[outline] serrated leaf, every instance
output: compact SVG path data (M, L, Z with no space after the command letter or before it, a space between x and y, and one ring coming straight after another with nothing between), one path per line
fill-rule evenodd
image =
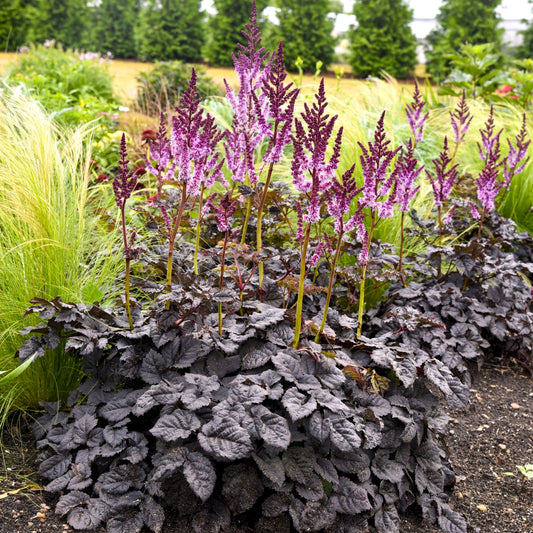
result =
M295 386L286 391L281 401L293 421L296 421L306 417L313 413L317 408L317 403L315 398L307 396L305 393L299 391Z
M248 321L249 325L259 330L264 330L271 326L284 320L285 310L281 308L274 307L264 303L258 303L256 306L258 312L253 313L249 316Z
M103 435L104 439L111 447L116 448L120 446L126 438L128 436L129 430L126 426L115 428L117 427L107 426L103 429Z
M210 497L213 492L216 481L216 473L211 461L201 453L197 452L191 452L186 455L183 470L184 475L190 487L197 496L204 502Z
M302 390L321 389L321 385L317 378L304 370L301 363L301 355L295 351L282 351L271 358L279 374L286 380L290 382L294 382L298 388Z
M415 382L417 375L417 370L414 364L408 359L397 359L392 362L392 367L396 375L401 382L406 388L411 386Z
M65 474L70 466L72 459L72 454L58 454L50 457L45 460L40 464L39 469L39 474L43 477L49 479L54 479L59 477Z
M308 423L308 427L309 435L321 443L325 443L329 439L331 428L331 422L329 418L324 418L320 411L315 411L311 416Z
M427 470L418 465L417 464L415 472L415 484L420 493L429 492L430 494L438 496L444 491L444 479L441 471Z
M161 416L152 429L150 429L150 433L156 437L168 442L172 442L181 439L185 439L191 435L191 433L197 430L201 427L201 422L197 415L193 412L181 409L176 409L170 414Z
M265 443L277 450L285 450L289 446L291 439L291 435L287 421L282 417L273 413L268 409L260 404L251 408L251 413L254 418L255 427L258 433Z
M108 421L114 423L118 422L130 415L132 411L132 407L130 406L127 398L118 398L120 399L111 400L101 407L98 412L100 416L104 417Z
M325 407L330 411L336 414L347 416L355 413L352 408L344 404L341 399L340 399L329 391L321 389L311 391L312 397L316 399L317 403Z
M273 343L268 342L251 350L247 350L242 355L242 369L247 370L261 367L270 361L273 354L276 353L276 348Z
M357 485L345 477L340 477L338 485L330 497L333 507L337 512L352 515L356 515L371 509L371 505L368 496L367 491L363 488Z
M73 491L60 497L56 506L55 512L60 515L64 515L66 514L76 507L84 504L89 501L90 497L89 495L83 492L79 491Z
M67 521L74 529L79 530L96 529L101 522L101 518L97 515L92 513L89 509L82 507L76 507L70 511L67 517Z
M252 456L263 475L279 487L281 487L285 481L285 472L283 464L280 458L276 456L271 458L265 455L261 456L253 453Z
M459 379L452 374L448 367L438 360L433 359L424 363L424 373L428 380L439 388L444 395L448 405L454 409L464 408L467 404L469 395L468 387L462 383Z
M216 418L202 427L202 432L198 434L199 443L206 452L219 459L234 460L247 457L253 449L249 434L245 429L236 424L233 420Z
M179 356L174 359L172 366L175 368L189 368L194 362L208 354L211 350L207 344L191 336L187 335L182 337L180 347Z
M185 450L182 448L175 448L163 455L159 455L154 458L154 463L155 467L150 474L149 482L157 482L165 479L174 474L179 469L182 467L185 461Z
M107 523L107 533L140 533L144 524L143 519L143 514L140 512L132 516L120 516L111 518Z
M393 504L385 503L378 509L374 516L374 520L375 526L379 531L390 533L400 533L400 521L397 509Z
M65 489L70 481L76 474L70 470L61 476L53 480L44 487L47 492L59 492Z
M438 523L441 529L446 533L467 533L467 524L464 518L458 513L452 510L447 504L440 506L439 510Z
M299 483L304 484L312 477L316 461L314 453L307 448L299 447L292 447L285 451L282 457L282 462L287 476L291 479Z
M400 483L404 475L404 466L398 462L390 459L388 450L378 450L376 453L372 462L371 471L380 479L387 480L394 483Z
M294 338L294 331L292 327L286 322L282 322L274 325L272 327L268 328L266 334L269 341L277 346L288 347L291 345Z
M355 425L347 419L332 417L330 420L330 439L333 446L342 452L349 453L358 451L361 446L362 442L361 438L357 432Z
M140 509L143 521L148 528L155 533L162 533L162 530L165 518L165 514L162 506L156 502L151 496L145 496L140 505Z

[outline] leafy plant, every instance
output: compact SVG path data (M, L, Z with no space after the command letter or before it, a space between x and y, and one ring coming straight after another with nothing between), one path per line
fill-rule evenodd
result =
M500 58L493 43L475 44L461 44L459 51L448 56L452 70L439 88L439 94L460 96L464 92L469 99L478 97L488 100L496 97L495 92L505 78L505 73L498 68Z

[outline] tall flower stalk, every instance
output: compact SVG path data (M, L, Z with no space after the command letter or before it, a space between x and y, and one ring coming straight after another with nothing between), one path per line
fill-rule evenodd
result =
M315 338L315 342L319 342L321 334L324 330L326 323L334 285L336 280L336 270L341 254L343 239L345 235L354 229L356 218L354 215L345 222L345 215L349 213L352 200L361 192L362 188L358 188L356 180L354 176L355 164L349 170L344 173L340 181L335 177L332 181L331 187L326 193L328 212L332 216L334 223L334 232L337 237L331 268L329 281L322 319L320 326Z
M396 195L400 208L400 244L398 269L403 285L406 286L405 276L403 270L404 234L404 222L405 214L409 212L409 207L411 200L415 197L421 186L415 186L415 182L424 166L417 168L418 162L414 155L414 144L410 138L406 150L402 151L395 168L396 176Z
M231 193L227 193L221 200L219 206L215 208L216 215L215 213L217 227L218 231L223 232L224 236L221 259L220 263L221 267L219 281L219 290L223 290L223 283L225 268L225 259L229 236L229 232L231 228L231 219L236 209L236 204L237 202L231 199ZM218 302L218 331L220 336L222 336L222 302Z
M292 83L285 85L286 74L284 70L282 42L280 43L275 57L272 61L272 67L263 87L263 91L268 101L268 116L273 122L273 132L268 145L264 159L265 164L268 164L266 179L260 195L257 213L256 248L259 253L262 249L262 222L265 205L274 165L280 162L283 152L283 148L289 143L296 99L299 93L299 89L295 88L291 90ZM264 278L264 267L261 260L258 265L259 284L261 288Z
M401 148L389 149L390 141L386 139L384 124L385 113L383 113L378 121L373 140L366 146L359 142L362 152L360 158L364 182L362 195L358 200L358 205L355 220L357 227L357 237L363 246L360 255L360 262L362 269L360 282L357 337L361 336L365 296L365 285L367 268L369 261L369 253L374 232L380 219L393 216L394 205L397 201L397 186L398 172L390 171L391 164ZM368 230L365 224L365 217L369 217Z
M119 171L119 175L114 178L113 185L113 189L116 203L121 213L121 229L123 238L125 261L126 265L125 270L125 304L128 321L130 329L133 329L133 322L131 313L130 298L130 264L137 252L133 247L136 235L134 230L128 238L125 213L127 201L136 187L138 178L135 171L128 169L129 160L128 159L125 134L123 134L121 139L120 158L118 165Z
M442 244L443 228L443 220L442 213L444 204L448 199L455 184L458 177L458 164L453 165L453 157L450 157L448 145L448 138L445 137L442 151L440 153L438 158L433 160L435 171L435 177L426 170L426 174L432 186L434 197L434 202L437 207L439 232L439 243Z
M302 208L299 209L299 228L297 240L302 243L301 248L299 283L297 299L293 347L298 348L301 331L303 300L305 284L307 261L307 256L312 226L321 220L321 205L326 192L331 186L339 161L342 138L342 127L338 131L335 140L332 154L328 161L326 154L338 115L331 117L325 112L328 104L325 95L324 80L322 79L314 102L310 108L306 103L300 119L295 119L295 133L292 137L294 150L291 172L294 186L301 194L302 201L306 203L306 213L302 215Z
M478 200L481 206L481 214L473 203L471 203L471 210L473 217L479 221L478 236L481 235L482 227L486 214L496 208L496 198L502 189L508 190L514 176L522 171L528 160L526 156L530 141L526 141L526 120L524 115L520 132L515 138L516 144L516 149L508 138L509 152L505 159L501 155L500 136L503 130L495 133L493 111L492 106L484 129L480 129L481 141L478 145L480 157L485 163L476 180ZM501 167L503 168L501 181L499 178Z
M232 178L233 184L239 183L255 188L258 181L258 174L256 168L255 153L267 137L272 135L267 115L268 103L263 87L269 76L272 61L267 61L270 55L261 44L261 35L257 22L255 0L254 0L250 21L242 32L247 41L246 46L238 43L239 49L237 54L233 56L234 65L239 81L239 88L236 94L226 82L226 95L233 112L232 126L226 133L225 142L226 162ZM251 215L252 197L246 199L246 213L241 236L241 242L245 242L249 221Z

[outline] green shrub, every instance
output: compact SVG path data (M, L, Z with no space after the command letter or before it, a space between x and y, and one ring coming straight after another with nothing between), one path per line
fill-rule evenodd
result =
M178 103L181 96L188 86L192 69L192 65L187 65L180 61L171 61L167 62L157 62L151 72L141 72L138 78L137 106L146 113L152 115L159 115L160 111L172 107ZM222 88L215 83L206 73L205 68L194 66L198 77L197 83L199 94L203 97L223 94Z
M499 26L501 18L496 11L497 7L501 4L501 0L471 0L467 2L460 0L445 0L441 6L437 18L438 26L429 33L427 40L428 42L426 69L435 77L441 80L450 73L451 69L449 55L455 53L463 43L477 44L493 42L497 53L501 52L501 42L503 31Z
M385 71L392 76L399 78L405 78L413 71L416 63L416 52L417 40L409 25L413 17L413 12L403 0L357 0L354 5L353 12L356 17L358 25L350 30L350 47L351 53L349 61L352 67L354 75L358 77L366 77L370 75L379 75L381 71Z
M80 53L70 50L63 50L61 46L50 42L43 45L33 46L19 54L9 71L7 81L11 83L22 83L35 92L37 97L48 111L58 111L67 106L75 105L87 97L94 97L109 103L117 103L113 93L113 83L107 69L107 58L95 53L88 52Z

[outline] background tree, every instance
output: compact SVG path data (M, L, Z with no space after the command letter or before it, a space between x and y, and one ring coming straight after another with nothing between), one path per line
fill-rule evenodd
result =
M377 75L382 70L397 78L405 78L413 71L416 64L416 54L417 40L411 29L410 24L413 19L413 10L402 0L356 0L353 9L358 24L349 30L350 52L349 62L352 67L354 75L358 77L366 77L370 75Z
M140 14L139 21L139 28L137 36L137 47L139 59L153 61L181 60L187 62L195 62L203 60L201 50L204 43L203 16L200 10L200 0L149 0Z
M102 0L102 2L94 8L94 29L92 35L92 43L91 50L98 51L104 53L109 51L117 58L133 58L137 57L134 35L139 9L138 0Z
M317 62L322 61L324 69L332 63L334 56L335 39L332 35L333 25L333 19L330 15L334 9L329 0L277 0L279 25L273 29L273 37L276 41L283 40L285 64L288 70L295 71L298 57L302 59L302 69L307 72L315 72Z
M90 43L89 30L90 12L85 0L37 0L36 5L37 9L33 11L34 15L33 22L26 36L27 40L35 42L42 42L48 39L53 39L67 48L87 48Z
M245 44L245 37L241 34L250 17L252 2L249 0L214 0L214 6L217 11L217 13L209 18L208 22L209 34L209 39L205 50L208 61L213 65L228 66L233 66L232 54L237 50L237 43ZM259 0L257 3L257 16L259 20L262 10L268 5L268 0Z
M437 78L442 78L450 72L450 61L447 57L448 54L456 53L461 45L465 43L473 44L494 43L496 52L501 53L503 28L499 28L501 17L496 11L502 0L444 0L437 17L438 26L427 36L428 48L426 52L426 69Z
M25 43L24 24L25 20L24 13L24 7L20 0L0 0L0 49L4 51L15 50Z
M529 20L524 19L521 21L527 24L527 28L520 32L522 36L523 40L521 44L517 47L516 52L516 57L523 59L528 59L533 58L533 19ZM533 3L532 0L529 0L529 4Z

